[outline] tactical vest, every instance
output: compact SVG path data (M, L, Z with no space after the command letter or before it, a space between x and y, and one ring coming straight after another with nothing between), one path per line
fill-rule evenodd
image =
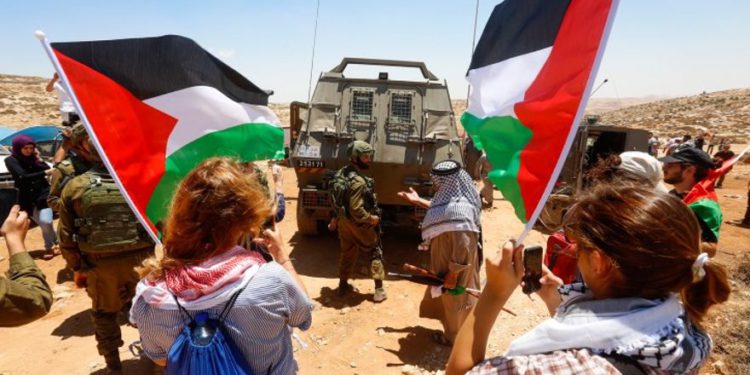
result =
M348 211L349 205L350 193L352 181L359 175L354 168L349 165L338 170L329 182L329 192L334 208L338 215L346 215L347 219L351 217ZM368 212L373 213L377 211L377 203L374 188L374 180L366 176L360 176L365 180L366 190L364 197L365 201L364 204L365 208Z
M153 246L153 243L148 235L137 219L120 192L111 176L90 171L83 174L89 181L89 185L80 198L80 216L74 220L76 231L74 238L83 253L119 253L142 249Z

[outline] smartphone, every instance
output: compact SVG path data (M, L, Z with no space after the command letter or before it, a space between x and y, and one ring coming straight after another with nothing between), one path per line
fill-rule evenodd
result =
M13 205L18 204L18 190L15 188L2 188L0 191L0 220L4 221L8 216Z
M541 289L541 284L539 280L542 275L542 264L543 250L541 246L531 246L524 249L523 255L524 275L522 280L523 282L522 291L526 294L530 294Z

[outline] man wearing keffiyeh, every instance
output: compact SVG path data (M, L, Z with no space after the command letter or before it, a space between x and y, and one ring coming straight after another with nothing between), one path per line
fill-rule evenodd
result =
M408 192L402 192L398 194L413 204L428 209L421 226L423 239L431 253L431 271L439 275L445 275L449 272L457 273L458 279L457 285L467 288L479 289L479 269L481 265L480 216L481 202L473 182L468 174L457 161L447 160L435 165L431 173L435 194L432 200L423 199L412 189ZM476 300L467 294L443 294L433 296L429 287L420 307L420 316L440 320L444 328L444 334L437 334L432 338L443 345L451 345L457 332Z

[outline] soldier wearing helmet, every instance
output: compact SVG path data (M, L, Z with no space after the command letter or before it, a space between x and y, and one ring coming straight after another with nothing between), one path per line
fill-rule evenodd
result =
M112 371L120 371L122 367L118 349L124 344L117 316L122 311L127 311L135 292L135 287L141 277L133 270L154 253L154 245L120 193L112 177L107 170L91 139L87 135L82 125L74 128L70 136L71 150L89 163L90 167L71 179L60 190L57 205L59 212L58 234L60 239L60 246L68 268L74 271L74 281L78 287L84 287L92 301L91 311L98 351L104 357L107 368Z
M333 199L337 217L328 228L333 229L338 226L341 253L339 263L339 278L338 295L343 296L353 289L348 281L355 266L360 252L367 252L371 258L370 267L370 273L375 283L374 302L381 302L387 298L383 285L384 271L382 250L380 246L379 229L380 219L377 206L373 179L362 175L361 171L369 169L370 164L374 155L374 149L366 142L357 140L348 145L347 152L350 158L350 164L337 171L331 182Z
M63 189L68 182L74 177L84 173L91 168L93 164L87 160L86 156L88 152L81 144L89 138L83 125L79 123L71 128L66 128L63 134L64 140L63 154L60 161L54 165L54 169L50 177L50 192L47 199L48 206L59 213L59 199Z

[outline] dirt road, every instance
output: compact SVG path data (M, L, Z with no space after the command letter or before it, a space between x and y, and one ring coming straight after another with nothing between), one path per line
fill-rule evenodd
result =
M443 368L450 350L431 341L430 333L440 327L438 322L418 318L418 306L425 287L405 281L387 280L385 284L389 298L379 305L372 302L373 282L362 278L352 281L359 292L342 299L335 296L338 241L332 233L315 238L296 235L295 213L297 192L293 170L285 170L285 192L288 200L287 217L281 224L282 231L292 251L295 266L303 278L316 306L311 330L297 333L307 347L295 343L295 355L303 374L406 374L437 373ZM96 353L93 326L89 317L90 301L83 290L75 288L69 275L62 271L64 263L60 256L51 261L37 260L54 290L55 300L51 311L45 318L23 327L0 330L0 374L104 374L102 358ZM518 290L506 306L518 316L501 313L496 323L491 340L489 355L496 355L503 352L511 340L546 318L546 311L541 301L532 301ZM496 200L495 208L484 212L482 218L487 254L492 254L503 241L520 233L522 226L513 216L509 203ZM388 269L397 269L404 261L424 265L429 255L416 251L418 239L414 234L387 232L383 240ZM744 211L746 182L750 175L750 166L740 166L726 179L725 188L719 191L725 219L738 218ZM729 265L750 243L750 230L724 225L718 258ZM127 345L138 339L137 329L123 325L125 345L121 351L126 374L142 374L147 366L129 352ZM33 229L26 238L33 255L40 256L43 248L39 229ZM525 242L544 244L547 237L534 231ZM0 263L0 271L7 271L8 261L4 258ZM702 372L713 373L713 367L709 364ZM0 255L8 256L5 250L0 250Z

